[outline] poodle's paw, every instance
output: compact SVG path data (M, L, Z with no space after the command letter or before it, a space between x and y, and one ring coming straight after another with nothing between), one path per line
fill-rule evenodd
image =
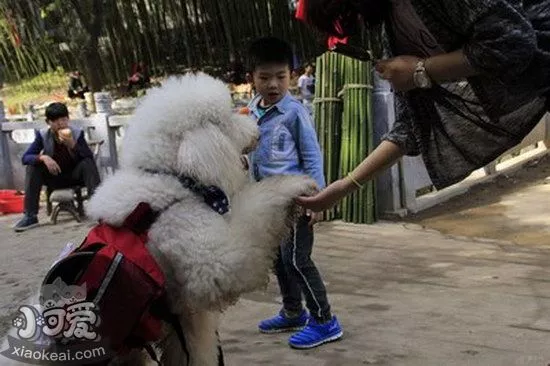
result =
M313 195L319 191L318 187L315 181L307 176L301 175L287 175L283 176L274 177L274 181L276 185L279 192L289 198L296 198L300 196L308 196Z

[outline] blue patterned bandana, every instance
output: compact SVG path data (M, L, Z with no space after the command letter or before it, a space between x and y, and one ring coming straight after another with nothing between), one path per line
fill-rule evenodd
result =
M229 210L229 202L227 197L225 193L221 189L216 186L206 186L199 183L192 178L187 176L178 176L178 179L182 185L182 186L191 190L197 194L202 195L204 198L205 203L209 205L212 209L221 215L226 214Z
M219 214L222 215L229 211L229 200L223 190L216 186L205 186L189 176L181 175L176 177L184 188L190 189L194 193L203 197L206 204ZM174 174L144 169L144 171L154 174L163 174L175 176Z

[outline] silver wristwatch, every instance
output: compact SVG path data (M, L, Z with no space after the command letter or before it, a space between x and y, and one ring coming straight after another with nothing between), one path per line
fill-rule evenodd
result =
M426 89L431 88L433 84L431 79L428 75L425 66L425 60L422 60L417 63L413 76L413 80L414 84L417 88Z

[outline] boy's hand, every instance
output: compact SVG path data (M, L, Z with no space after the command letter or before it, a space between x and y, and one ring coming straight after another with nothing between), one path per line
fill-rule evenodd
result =
M49 156L45 155L41 155L39 159L44 163L48 170L52 175L58 175L61 171L60 167L59 166L55 160L54 160Z

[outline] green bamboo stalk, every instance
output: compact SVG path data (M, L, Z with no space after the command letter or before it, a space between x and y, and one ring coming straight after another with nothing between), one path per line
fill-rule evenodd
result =
M365 115L367 98L366 99L367 93L366 94L367 89L361 89L360 102L361 104L359 110L358 123L360 123L362 127L360 136L359 137L362 141L362 145L359 153L361 159L365 157L367 149L366 144L367 122L364 115ZM366 199L368 188L364 188L361 192L361 213L360 222L364 224L367 214L368 208L367 199ZM366 65L361 62L359 66L363 72L361 76L360 84L366 84L365 72Z
M359 134L359 125L357 122L357 89L350 89L350 94L351 106L350 117L352 125L352 133L350 137L352 144L352 152L350 162L350 171L357 165L358 139L357 138ZM357 201L359 193L356 191L352 197L352 209L351 213L352 217L352 222L356 223L358 218L357 207ZM356 64L355 60L350 60L350 65L352 72L352 76L350 80L350 84L356 82L357 78L357 71Z
M373 90L369 89L367 106L368 124L368 154L372 153L374 149L374 126L373 103ZM369 215L367 218L367 223L371 223L375 222L377 218L376 211L376 185L375 180L371 180L367 198L368 198L369 210ZM372 64L369 63L368 68L368 81L369 85L373 85L372 68Z

